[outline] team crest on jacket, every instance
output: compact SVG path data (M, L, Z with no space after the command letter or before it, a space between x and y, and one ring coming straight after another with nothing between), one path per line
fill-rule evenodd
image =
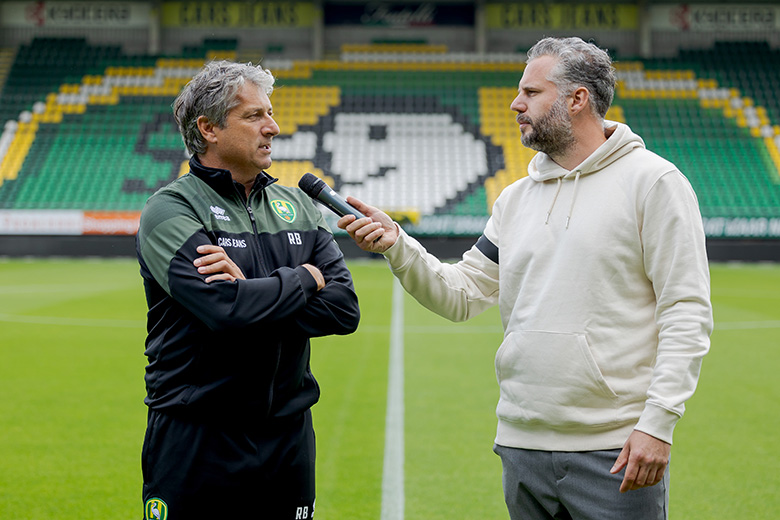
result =
M158 498L151 498L145 502L144 512L145 512L144 520L167 520L168 512L167 504L162 500Z
M284 200L278 199L270 201L271 206L274 212L278 216L283 220L288 223L292 223L295 219L297 215L296 210L294 206L291 202Z

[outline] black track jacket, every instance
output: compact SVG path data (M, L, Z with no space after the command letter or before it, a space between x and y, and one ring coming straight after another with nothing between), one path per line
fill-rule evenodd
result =
M354 333L359 321L358 301L346 263L320 211L301 190L278 185L263 171L257 177L247 202L243 185L234 182L229 171L203 167L195 156L190 161L190 172L151 196L142 211L136 245L148 306L146 352L146 403L150 408L202 420L255 423L298 414L310 408L319 399L319 388L309 368L310 337ZM202 244L218 244L241 269L247 280L206 282L192 262L200 256L195 249ZM327 285L320 292L303 263L310 263L322 271Z

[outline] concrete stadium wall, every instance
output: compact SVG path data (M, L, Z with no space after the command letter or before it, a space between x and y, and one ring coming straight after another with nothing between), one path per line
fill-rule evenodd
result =
M135 237L124 235L86 235L82 236L62 235L0 235L0 257L15 258L31 257L38 258L65 257L69 258L90 257L126 257L135 258ZM715 262L737 261L750 262L780 262L780 240L757 240L711 239L707 241L709 260ZM432 254L443 259L457 259L475 243L478 237L424 237L419 240ZM380 257L380 255L372 255L361 250L346 236L337 236L337 242L347 258L363 258Z

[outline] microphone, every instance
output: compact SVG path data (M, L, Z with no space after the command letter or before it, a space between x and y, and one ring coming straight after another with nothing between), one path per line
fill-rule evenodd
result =
M358 219L366 217L348 203L338 193L333 190L322 180L311 173L305 173L299 181L298 186L310 197L321 203L340 217L350 214L355 215Z

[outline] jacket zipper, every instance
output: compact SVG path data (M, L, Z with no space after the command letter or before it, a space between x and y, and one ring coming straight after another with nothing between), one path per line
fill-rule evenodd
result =
M264 254L263 249L260 243L260 239L255 216L251 204L251 197L255 194L254 190L250 192L249 197L245 197L236 186L236 191L239 195L239 199L243 204L251 222L257 248L259 258L260 274L263 277L267 276L269 272Z
M255 193L254 189L250 191L249 196L245 198L243 194L238 190L240 202L246 200L244 205L251 222L252 226L259 258L260 274L261 277L268 276L269 272L260 239L255 216L251 204L251 198ZM273 374L271 378L268 399L268 408L266 413L270 417L273 412L274 404L275 384L276 376L279 370L281 359L281 348L277 345L276 354L276 365Z

